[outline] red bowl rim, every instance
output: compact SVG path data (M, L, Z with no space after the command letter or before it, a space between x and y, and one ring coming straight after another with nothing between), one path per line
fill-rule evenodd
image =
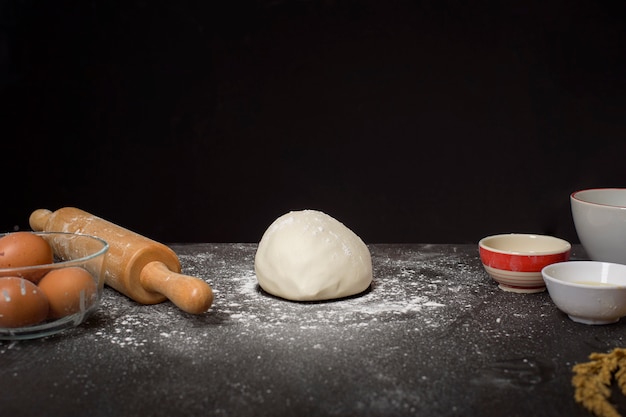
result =
M571 244L565 240L554 236L538 234L524 233L508 233L506 234L499 234L487 236L481 239L478 244L481 249L489 252L517 256L539 256L560 254L569 252L571 249ZM533 237L543 239L547 239L560 242L564 245L559 249L544 251L525 251L503 250L492 247L486 244L487 241L492 239L506 237L513 237L518 236Z

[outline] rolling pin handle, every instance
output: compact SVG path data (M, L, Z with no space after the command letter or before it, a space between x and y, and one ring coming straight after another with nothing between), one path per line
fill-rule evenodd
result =
M47 222L49 218L53 211L46 209L38 209L33 211L29 218L29 223L31 227L34 231L44 231Z
M172 271L163 263L159 261L152 261L145 265L141 271L140 276L140 282L145 290L159 293L165 296L177 306L185 312L193 314L199 314L208 310L213 302L213 293L211 287L204 281L198 278L184 275Z

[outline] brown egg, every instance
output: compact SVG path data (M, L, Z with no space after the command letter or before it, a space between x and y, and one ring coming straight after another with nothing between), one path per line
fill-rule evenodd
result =
M39 283L39 289L45 293L49 302L49 317L54 318L58 318L66 316L88 308L94 304L97 300L97 291L96 284L90 273L86 270L80 267L67 267L53 270L44 276Z
M38 235L30 232L14 232L6 235L0 238L0 268L12 268L50 264L54 262L54 256L52 248L45 239ZM0 276L19 276L37 283L46 272L45 270L38 270L36 271L13 271L5 273L0 273Z
M48 317L48 301L44 293L33 283L25 279L17 277L0 277L0 327L13 328L32 325L42 322Z

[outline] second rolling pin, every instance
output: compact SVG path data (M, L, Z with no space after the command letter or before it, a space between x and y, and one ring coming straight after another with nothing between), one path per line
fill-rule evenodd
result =
M53 212L46 209L34 210L29 219L30 227L35 231L80 233L92 235L107 241L109 248L105 258L105 284L124 294L130 298L142 304L156 304L168 299L185 312L197 315L208 310L213 302L213 293L211 287L201 279L181 274L180 262L174 251L167 246L84 211L73 207L64 207Z

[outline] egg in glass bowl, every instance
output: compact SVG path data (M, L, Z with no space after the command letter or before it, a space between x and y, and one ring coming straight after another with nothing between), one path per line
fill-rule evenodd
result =
M61 232L41 232L20 231L0 234L0 339L9 340L31 339L52 335L77 326L83 322L98 309L104 286L104 262L109 246L107 242L97 237L81 234Z

